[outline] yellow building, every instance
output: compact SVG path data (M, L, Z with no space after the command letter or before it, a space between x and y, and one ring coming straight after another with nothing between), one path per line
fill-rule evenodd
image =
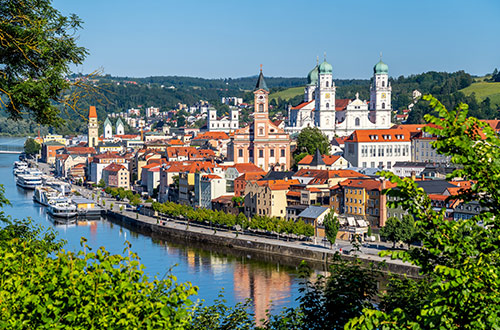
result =
M286 218L287 197L286 195L289 190L290 185L299 184L298 180L267 180L265 181L250 182L246 185L244 194L245 216L252 217L255 215L261 216Z

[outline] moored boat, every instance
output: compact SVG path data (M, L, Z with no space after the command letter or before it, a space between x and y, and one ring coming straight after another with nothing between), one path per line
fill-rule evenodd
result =
M75 205L71 203L66 199L49 204L48 207L47 211L52 217L63 218L67 218L65 219L72 218L76 216L77 216L77 210L76 205Z

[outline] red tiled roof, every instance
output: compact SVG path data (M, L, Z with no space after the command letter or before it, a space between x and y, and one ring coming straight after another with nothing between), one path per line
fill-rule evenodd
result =
M348 105L352 100L350 99L338 99L336 100L335 101L335 109L336 111L340 111L345 110Z
M311 103L315 101L316 100L312 100L308 102L303 102L296 106L291 108L293 110L297 110L301 109Z
M224 132L215 132L211 131L213 132L205 132L201 134L200 134L191 140L213 140L211 139L218 140L225 140L229 139L229 136Z
M109 164L111 165L106 166L103 170L103 171L112 172L117 172L122 169L126 169L127 168L122 165L114 163Z
M410 142L410 133L408 130L401 128L397 129L379 129L361 130L357 130L352 133L346 141L353 142L381 142L385 143L390 142Z
M258 180L262 178L262 177L267 173L263 171L259 172L248 172L244 173L237 178L235 180L241 181L239 180L245 181Z
M325 164L325 165L329 166L336 162L341 156L335 155L322 155L323 161ZM313 156L312 155L308 155L305 157L300 161L299 161L298 165L308 165L312 162L313 158Z
M96 152L95 148L91 147L84 147L78 146L76 147L68 147L65 149L68 154L95 154Z
M343 187L358 188L363 188L366 190L377 190L381 191L382 189L382 182L378 180L372 179L349 179L339 183L339 185ZM389 181L385 181L385 189L390 188L392 188L397 186L398 185Z
M252 163L239 163L232 166L230 166L234 168L240 173L247 173L251 172L258 173L262 172L262 169L254 164Z

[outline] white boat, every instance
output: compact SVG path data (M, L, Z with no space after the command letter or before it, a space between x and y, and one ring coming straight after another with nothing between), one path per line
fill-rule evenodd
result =
M66 199L63 200L51 203L48 206L47 212L53 217L62 218L72 218L76 216L77 216L77 210L76 205L72 204Z
M21 173L22 173L28 168L28 164L26 162L20 161L16 161L15 163L14 161L13 172L15 176L16 174L16 176Z
M56 201L61 198L59 192L49 187L43 186L37 186L35 189L33 196L33 200L38 203L43 204L41 205L47 206L52 202Z
M16 178L16 184L21 187L27 189L34 189L38 186L42 186L42 180L41 176L28 174L19 174Z

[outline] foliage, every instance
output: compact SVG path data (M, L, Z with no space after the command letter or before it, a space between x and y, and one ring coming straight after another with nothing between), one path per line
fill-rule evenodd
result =
M497 292L500 288L499 249L500 225L499 227L500 193L498 187L500 183L500 138L490 127L473 117L468 117L467 105L461 103L453 110L449 111L435 98L431 96L424 97L437 112L440 117L426 116L426 120L436 126L425 128L427 132L439 136L433 145L439 153L450 156L453 163L462 165L449 176L475 182L471 187L463 190L461 194L455 196L466 203L473 200L478 201L483 208L480 214L468 219L457 221L448 221L445 217L445 210L435 211L429 197L409 178L402 179L388 172L383 174L399 187L391 190L386 193L398 199L390 202L391 206L400 205L414 215L423 247L407 251L388 252L391 257L401 259L421 267L422 276L429 283L426 289L413 289L409 286L403 284L404 292L412 302L421 299L422 303L416 306L417 310L410 312L402 306L385 311L367 309L362 316L354 319L348 324L347 329L429 329L498 329L500 298Z
M100 179L97 185L98 187L103 188L106 186L104 179Z
M0 52L0 62L2 66L0 70L0 107L5 109L11 118L20 120L25 112L29 112L37 123L44 124L55 124L60 123L59 110L54 103L69 104L71 100L63 98L62 93L72 85L65 78L70 72L70 65L82 63L87 53L85 49L76 45L76 37L75 32L81 27L81 20L75 15L65 17L52 7L49 0L26 1L16 0L1 0L0 5L0 39L2 46Z
M297 141L297 146L296 153L306 153L312 156L316 151L317 148L322 155L329 155L330 143L327 136L322 133L317 127L307 127L302 130L298 136Z
M273 232L281 234L294 234L300 236L310 237L314 235L314 227L301 220L296 221L277 218L271 218L264 216L255 216L249 220L241 213L237 216L232 214L228 214L221 211L217 211L201 208L195 210L191 206L177 204L173 202L167 202L163 203L154 202L152 206L154 210L162 214L173 217L183 217L195 222L205 223L209 223L229 228L233 228L237 225L243 228L254 230L263 230L267 232Z
M415 226L415 222L413 216L409 215L404 215L402 220L395 217L391 217L387 219L385 226L381 228L380 232L380 236L384 239L388 241L393 242L393 249L396 243L401 241L409 245L416 240L417 230Z
M254 324L253 315L248 312L251 304L251 300L247 300L243 303L237 303L234 307L229 307L226 300L223 298L223 294L221 293L218 300L217 298L212 305L207 305L201 304L194 308L193 316L188 329L192 330L217 329L254 329Z
M32 155L37 154L40 152L41 148L40 144L37 142L32 138L27 138L24 144L24 152L29 155Z
M325 216L324 223L325 229L325 233L328 240L332 245L335 244L335 243L340 226L340 223L335 214L333 209L331 209L329 213Z
M265 329L309 329L313 330L332 329L344 329L344 325L352 318L361 314L364 307L373 307L372 301L377 292L377 278L380 274L378 268L372 264L367 267L361 265L359 260L352 262L342 260L337 252L329 270L331 275L327 277L320 275L313 279L311 268L303 261L299 267L300 277L303 281L299 290L302 294L298 299L300 304L298 308L286 310L278 317L270 317L265 324Z

